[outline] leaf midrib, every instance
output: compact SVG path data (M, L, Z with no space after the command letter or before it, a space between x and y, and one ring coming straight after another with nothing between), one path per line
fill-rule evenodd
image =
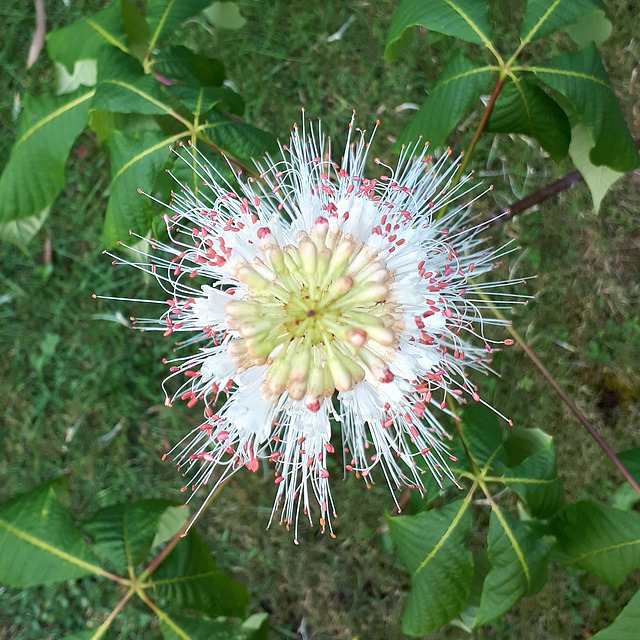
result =
M418 575L435 556L452 534L464 514L470 503L473 491L470 491L467 497L462 502L461 507L444 534L416 570L412 576L412 580L415 580Z
M82 560L56 547L49 543L43 541L20 529L14 527L4 520L0 519L0 526L4 527L8 532L20 539L57 557L97 575L104 575L103 569L98 566Z
M29 128L16 142L14 146L14 150L18 147L36 132L36 131L63 114L69 111L83 102L93 97L95 93L95 88L70 102L65 104L48 114Z

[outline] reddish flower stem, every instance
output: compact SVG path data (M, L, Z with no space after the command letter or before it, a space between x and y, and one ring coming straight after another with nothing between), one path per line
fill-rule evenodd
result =
M502 87L506 76L500 74L497 80L491 96L469 146L465 152L463 159L454 179L454 186L458 183L462 176L478 141L486 125Z

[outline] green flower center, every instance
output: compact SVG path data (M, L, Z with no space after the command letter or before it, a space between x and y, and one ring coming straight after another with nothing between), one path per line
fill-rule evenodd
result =
M243 299L229 302L225 308L227 328L238 332L241 338L230 341L229 352L242 368L266 364L268 368L262 388L263 394L275 401L286 391L293 400L304 400L310 411L318 411L323 400L335 391L348 391L365 378L376 384L394 379L388 368L400 320L394 313L395 305L391 301L393 277L374 249L335 226L331 228L325 218L318 218L310 233L299 232L296 245L281 247L268 229L260 229L258 235L262 257L255 258L252 264L241 258L235 262L235 275L249 290Z

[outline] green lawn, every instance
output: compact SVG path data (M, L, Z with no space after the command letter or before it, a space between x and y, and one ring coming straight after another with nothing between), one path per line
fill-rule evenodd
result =
M153 496L180 500L181 477L161 457L199 417L198 409L165 409L160 385L166 373L161 360L171 346L157 334L142 334L126 329L127 317L149 313L128 303L93 300L91 294L152 297L156 284L125 266L112 267L98 242L110 185L108 162L92 135L84 134L71 152L67 186L27 255L0 241L0 386L3 407L0 436L0 498L4 500L63 473L69 477L72 512L84 517L105 504ZM516 235L523 249L504 266L512 277L540 274L523 288L537 299L516 312L513 323L565 389L616 451L640 445L640 284L640 173L623 178L604 200L598 217L592 211L586 186L580 185L495 231L495 243ZM320 117L340 149L353 108L363 128L382 120L375 142L376 155L392 161L391 144L412 115L406 103L421 103L456 44L453 40L422 32L395 66L383 63L384 42L396 1L240 0L248 24L241 31L207 33L201 25L189 24L175 39L199 44L203 52L220 57L247 104L246 120L285 137L304 106L309 117ZM218 563L251 591L251 610L270 613L273 638L298 638L299 627L313 640L398 638L409 579L387 533L383 513L395 507L382 477L369 492L353 476L332 486L338 513L335 541L303 526L297 548L284 528L265 530L274 493L272 479L261 473L238 473L197 525ZM540 427L554 436L568 500L588 498L610 503L622 480L517 346L503 352L495 363L503 379L481 379L486 398L521 427ZM477 634L477 638L528 640L584 638L610 623L640 584L637 571L616 592L588 574L555 568L544 590ZM92 580L50 588L0 591L0 640L59 638L70 628L81 629L84 620L103 621L116 598ZM483 137L470 166L496 187L477 208L484 215L573 170L568 160L558 168L528 140ZM6 159L17 124L11 119L15 94L44 91L53 76L44 53L32 71L23 70L34 19L32 2L11 0L0 8L3 42L0 52L0 145ZM632 1L607 0L614 31L601 53L634 138L640 136L640 81L636 74L640 59L640 11ZM130 607L112 629L109 638L160 638L148 612ZM69 9L58 0L47 4L49 29L65 25L105 3L71 0ZM517 41L513 28L523 11L502 0L489 3L506 51ZM479 119L477 111L448 143L463 150ZM452 640L469 636L450 627L431 637ZM341 39L327 39L353 16ZM553 41L554 52L570 45L560 37Z

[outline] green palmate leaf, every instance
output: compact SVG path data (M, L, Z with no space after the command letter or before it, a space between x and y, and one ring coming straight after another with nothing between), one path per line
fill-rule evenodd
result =
M104 51L98 62L98 84L95 97L91 108L115 112L124 113L134 112L151 115L175 115L172 108L163 95L161 86L152 74L145 74L140 64L136 59L110 47Z
M488 553L491 569L485 579L480 604L473 626L478 626L494 619L506 611L522 598L537 593L547 581L547 560L551 547L534 532L501 509L494 507L490 519L488 538Z
M412 39L412 27L419 26L472 43L491 46L491 29L488 18L488 9L486 3L482 0L403 0L394 12L388 34L385 51L385 58L387 62L394 62Z
M423 512L413 516L387 517L391 535L411 575L412 586L403 620L403 632L417 636L433 632L448 622L462 611L468 599L473 575L473 563L467 540L473 523L469 507L470 498L453 502L438 510Z
M474 102L478 99L490 80L491 72L489 67L479 65L470 59L459 49L448 62L430 95L401 135L394 149L398 152L402 144L416 143L421 136L434 147L444 144L448 135Z
M491 132L523 134L536 139L543 148L547 150L553 159L558 163L567 156L571 135L569 121L565 113L559 105L538 86L530 83L525 78L513 76L506 81L492 111L485 129Z
M583 501L563 507L551 522L551 529L557 539L557 550L560 555L560 561L591 572L613 586L617 588L628 574L640 565L640 515L616 509L596 503Z
M131 568L147 559L158 529L159 523L166 510L176 504L167 500L152 499L131 503L117 504L102 509L95 513L91 519L84 523L83 530L93 541L96 552L108 559L117 569Z
M268 632L268 616L264 614L256 614L240 624L230 622L224 619L212 620L197 618L189 618L174 615L170 616L164 615L160 617L160 629L164 640L200 640L206 638L206 640L266 640Z
M530 513L533 517L545 519L553 516L563 503L563 487L562 482L557 473L555 450L553 443L550 439L544 448L528 457L520 464L506 471L503 477L505 484L517 493L524 501Z
M575 24L585 18L594 14L604 16L605 8L602 0L528 0L520 37L524 44L528 42Z
M49 483L26 494L19 496L0 506L0 582L13 587L26 587L56 583L93 574L102 573L91 550L86 544L68 512L61 505L56 495L53 483Z
M240 123L214 111L208 117L204 132L211 143L231 157L247 163L253 158L258 159L264 157L265 153L278 153L277 139L271 134L248 124Z
M480 471L488 467L500 472L507 467L506 453L502 445L502 434L498 424L497 416L492 410L482 404L476 403L465 408L461 415L461 429L462 437L472 459Z
M248 594L245 588L219 570L204 543L195 531L191 530L187 537L181 540L153 574L149 583L159 597L163 598L174 607L184 607L198 610L212 617L222 616L243 617L248 600Z
M148 50L151 51L163 40L173 33L179 26L189 18L197 14L210 4L210 0L148 0L147 5L147 22L149 33L149 46Z
M103 46L108 45L127 52L127 43L122 21L120 2L114 1L108 7L69 26L49 32L46 39L48 55L51 59L64 65L69 73L73 73L75 63L80 60L96 59Z
M593 140L587 128L581 123L577 123L572 129L572 136L569 151L572 161L581 174L590 190L595 212L598 213L602 200L612 185L625 174L613 170L604 165L596 166L591 162L589 153L593 146Z
M529 68L538 78L568 99L582 123L587 127L595 144L588 155L593 165L605 165L618 171L625 172L635 169L640 163L640 157L624 120L607 75L595 46L591 44L586 48L579 51L556 56L548 63Z
M179 135L166 138L157 133L150 131L137 135L115 131L109 138L109 145L111 164L111 195L107 208L103 240L108 247L113 247L117 241L126 238L130 230L141 236L145 236L151 227L152 217L152 204L150 200L140 195L136 190L140 189L148 193L152 190L155 180L170 156L169 145L175 142Z
M611 625L592 636L592 640L637 640L638 634L640 627L640 591L636 593Z
M167 79L199 87L221 87L225 79L224 65L218 60L196 54L186 47L178 45L164 47L152 60L152 68L154 72Z
M72 144L87 124L90 102L94 94L93 90L83 89L60 97L44 95L37 98L25 95L24 106L16 139L8 162L0 178L0 223L27 218L40 217L51 205L65 184L64 167Z

